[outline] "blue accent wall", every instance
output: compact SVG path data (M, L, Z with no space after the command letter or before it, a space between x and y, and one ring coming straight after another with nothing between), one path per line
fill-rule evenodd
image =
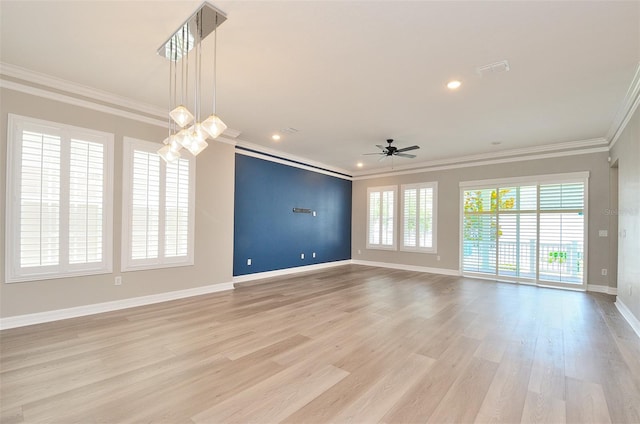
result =
M234 276L351 259L351 219L352 185L351 181L236 153L235 174L234 237ZM316 211L316 216L306 213L294 213L292 208L304 208ZM247 259L251 259L252 264L247 266ZM306 258L301 259L302 252ZM314 251L317 257L312 257Z

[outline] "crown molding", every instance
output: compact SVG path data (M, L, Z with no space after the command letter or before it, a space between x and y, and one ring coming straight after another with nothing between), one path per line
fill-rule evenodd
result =
M609 149L613 148L618 139L626 127L628 123L633 116L640 103L640 63L638 63L634 76L626 93L623 101L611 125L606 137L610 141L609 145Z
M131 99L55 77L3 62L0 62L0 76L6 76L20 81L16 81L0 78L0 87L85 108L118 116L161 127L168 128L167 111L152 105L135 101ZM231 144L235 144L234 140L242 133L238 130L227 128L223 134L226 140L218 140Z
M59 93L13 81L2 79L0 77L0 88L3 88L59 102L105 113L165 128L168 126L167 121L149 117L147 116L98 103Z
M302 157L289 154L244 140L238 139L236 142L236 147L253 151L258 154L262 154L260 158L273 161L300 168L310 170L315 172L324 171L323 173L345 179L351 180L352 171L336 167ZM237 153L242 153L239 149Z
M526 148L506 150L495 152L424 162L414 165L407 165L390 170L384 170L354 173L354 180L424 172L469 167L490 164L522 161L534 159L558 157L597 152L608 151L608 141L602 137L593 139L573 141Z
M26 82L43 86L75 95L106 103L127 109L147 114L162 119L166 116L166 110L157 107L153 105L135 101L131 99L101 90L31 70L11 64L0 62L0 74L19 79Z
M517 157L509 157L500 159L482 160L471 162L437 166L428 166L407 170L401 170L383 173L375 173L371 174L354 176L353 181L363 180L376 178L391 177L410 174L447 170L470 167L491 165L505 163L562 157L604 152L608 152L609 148L606 146L579 150L532 155Z

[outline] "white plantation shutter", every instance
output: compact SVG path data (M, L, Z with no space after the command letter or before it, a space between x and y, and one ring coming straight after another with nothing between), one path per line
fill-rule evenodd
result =
M403 196L403 247L417 247L417 212L418 188L410 188L404 189L402 190Z
M437 183L420 183L416 184L405 185L401 186L402 198L402 245L401 249L407 251L419 251L436 253L435 238L435 230L436 226L435 215L435 192L437 188Z
M195 160L192 156L186 154L176 161L168 164L157 154L158 144L125 137L124 141L123 220L122 271L192 265L194 252Z
M103 182L104 178L104 145L97 143L71 139L70 147L70 171L69 180L70 184L69 213L69 262L72 264L100 262L102 260L104 204Z
M380 233L381 199L381 192L373 191L368 194L369 199L368 206L369 209L368 214L368 245L376 245L380 244Z
M61 160L61 137L27 131L23 131L21 141L20 192L20 215L19 220L20 267L39 267L59 264L60 244L60 210L61 178L60 174Z
M112 217L110 213L112 201L112 179L111 166L113 154L113 135L10 114L9 121L7 168L8 172L7 191L6 278L8 282L24 281L111 272Z
M527 281L566 286L584 285L585 249L585 215L586 179L589 174L573 174L542 178L557 181L523 184L510 184L506 181L503 185L462 190L463 204L462 264L464 272L492 275L509 280Z
M367 189L368 204L367 219L367 248L390 249L396 250L396 238L395 229L396 225L395 216L395 206L397 191L396 185L387 187L373 187Z
M563 184L540 185L540 249L539 253L540 273L540 280L568 283L581 283L583 279L584 262L584 183L567 183Z
M188 252L189 208L189 161L185 159L179 159L173 163L167 165L166 175L165 212L165 256L170 257L186 256Z
M156 154L138 150L133 150L133 169L131 199L131 259L135 260L157 258L159 249L159 227L160 205L160 164L161 158Z
M502 276L526 279L536 279L537 221L536 210L538 186L534 185L524 186L502 187L497 190L497 197L500 201L496 203L498 210L497 227L498 274Z
M381 218L381 245L388 246L394 245L395 213L395 200L396 192L394 191L382 191Z
M492 212L492 189L476 189L463 191L463 229L462 234L463 256L463 271L479 273L495 273L496 267L496 220L495 211Z

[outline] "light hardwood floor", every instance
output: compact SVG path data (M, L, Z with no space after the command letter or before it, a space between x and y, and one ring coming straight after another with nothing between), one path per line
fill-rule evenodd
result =
M1 422L53 422L62 423L119 422L217 423L221 422L288 423L341 422L370 423L459 422L640 423L640 341L615 309L613 296L564 291L354 265L349 265L243 285L232 291L1 332Z

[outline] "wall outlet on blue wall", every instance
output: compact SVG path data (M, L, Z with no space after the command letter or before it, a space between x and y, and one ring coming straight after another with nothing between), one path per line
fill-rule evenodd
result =
M312 254L312 258L316 258L316 254L314 251Z
M304 259L304 253L301 253L300 257L301 255L301 259Z
M247 258L247 265L250 266L251 266L252 262L253 261L249 258L248 260Z

